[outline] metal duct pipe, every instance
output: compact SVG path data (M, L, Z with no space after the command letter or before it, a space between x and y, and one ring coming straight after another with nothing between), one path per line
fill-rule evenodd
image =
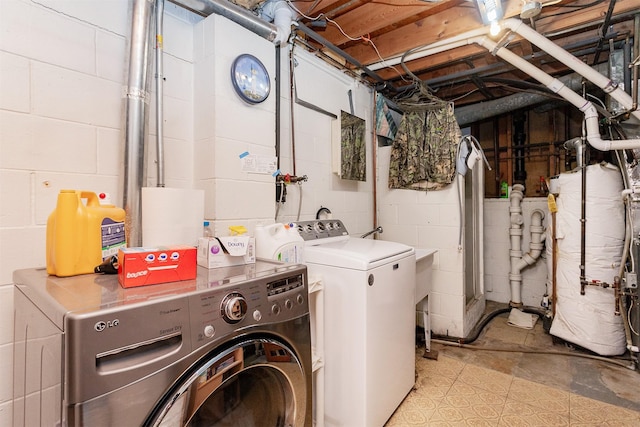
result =
M214 13L223 16L262 37L272 42L275 41L278 35L278 28L254 15L250 11L225 0L170 0L172 3L190 10L202 16L208 16Z
M124 130L124 170L122 176L123 182L123 204L126 216L125 221L127 241L128 246L142 246L141 210L141 190L145 176L144 163L144 151L149 110L148 106L150 98L149 92L152 49L151 45L152 25L154 13L154 2L147 0L135 0L130 3L131 28L127 69L127 81L124 93L124 115L125 119Z
M461 127L489 118L499 115L508 113L512 111L550 100L548 96L543 94L527 93L519 93L491 101L483 102L481 104L456 108L454 113L456 120ZM569 75L560 77L559 81L573 90L577 90L581 88L583 80L580 74L574 73ZM607 73L607 63L602 63L593 68L598 72L603 73Z

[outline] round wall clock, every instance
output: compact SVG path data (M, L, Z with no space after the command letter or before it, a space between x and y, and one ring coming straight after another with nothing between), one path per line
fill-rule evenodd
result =
M268 72L260 60L249 54L242 54L235 59L231 68L231 77L234 89L243 100L249 103L254 104L263 102L268 96L270 92L270 81Z

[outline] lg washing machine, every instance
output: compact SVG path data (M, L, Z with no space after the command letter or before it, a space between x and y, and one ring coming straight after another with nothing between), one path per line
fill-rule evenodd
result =
M310 322L307 295L307 271L305 266L258 260L255 264L211 270L199 268L196 280L123 289L115 276L85 275L63 278L47 275L45 269L18 270L14 273L15 295L14 393L13 414L14 426L270 426L310 426L312 417L311 355Z

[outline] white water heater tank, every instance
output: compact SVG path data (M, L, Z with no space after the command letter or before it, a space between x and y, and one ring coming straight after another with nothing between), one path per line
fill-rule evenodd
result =
M550 331L551 334L604 356L620 355L625 352L626 342L622 318L614 314L615 308L614 289L591 285L585 286L585 294L581 295L580 271L581 259L581 213L582 171L559 174L555 184L559 195L556 200L558 210L556 214L557 261L556 280L556 293L557 297L555 314ZM585 277L588 282L599 281L612 284L619 272L625 233L625 209L621 194L623 187L621 173L616 166L606 163L586 167L586 240ZM548 290L552 290L552 227L548 227L546 243L548 270Z

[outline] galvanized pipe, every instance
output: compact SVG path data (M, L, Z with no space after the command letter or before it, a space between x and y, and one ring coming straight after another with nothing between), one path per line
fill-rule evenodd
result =
M484 102L478 104L456 108L454 114L458 123L461 127L482 120L514 111L518 109L533 105L541 102L545 102L549 100L549 96L543 94L519 93L498 99ZM558 80L573 90L579 90L584 79L579 74L574 73L566 76L559 77ZM603 63L593 68L597 71L602 73L607 71L607 64Z
M123 184L123 204L126 216L125 221L127 244L131 246L142 246L141 210L141 189L143 185L145 175L144 160L144 151L148 118L149 92L152 48L151 50L151 29L154 10L154 0L134 0L130 3L131 31L129 41L129 50L127 60L127 80L124 92L124 170L122 174Z
M240 25L258 35L272 42L276 39L278 32L277 27L254 15L246 9L225 0L170 0L172 3L185 8L205 17L215 13L224 17Z

